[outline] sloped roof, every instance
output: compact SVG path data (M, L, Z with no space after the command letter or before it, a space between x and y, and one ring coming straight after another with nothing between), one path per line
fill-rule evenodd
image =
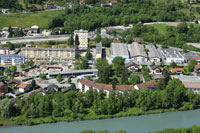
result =
M124 91L127 90L134 90L135 89L133 85L117 85L116 88L116 90Z
M153 80L143 83L137 85L139 89L146 88L154 88L155 86L155 82Z
M23 88L23 89L27 87L29 85L25 83L20 83L22 84L18 85L19 88Z
M92 81L88 80L84 78L81 78L80 81L81 84L84 84L88 86L89 87L94 87L94 84L96 84Z
M0 82L0 87L4 86L5 84L2 82Z
M112 85L100 83L95 83L95 88L100 89L109 90L107 91L112 91Z
M173 68L170 70L174 73L176 73L178 71L183 71L183 68Z

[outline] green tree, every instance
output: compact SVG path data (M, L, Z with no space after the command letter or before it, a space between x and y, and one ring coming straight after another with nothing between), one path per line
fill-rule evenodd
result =
M62 81L61 74L59 73L56 78L57 81L60 82Z
M79 44L79 36L77 34L75 37L75 45L78 46Z
M11 72L14 72L12 73L16 72L17 68L16 66L11 66L11 69L10 67Z
M101 37L98 33L97 36L95 38L95 42L98 43L101 41Z
M137 75L133 75L133 73L130 77L130 81L129 79L130 84L135 85L143 82L141 81L139 76Z
M191 60L188 64L188 69L191 73L194 69L195 65L197 65L197 61L195 60Z
M31 87L34 91L36 88L36 82L37 81L33 80L31 82Z
M46 80L46 74L41 74L39 75L41 79Z
M171 62L170 65L171 68L176 68L177 66L178 65L174 62Z
M85 57L81 57L81 61L80 68L83 69L88 69L89 65L88 64L88 59Z
M67 45L73 46L74 45L74 41L72 35L71 35L67 42L69 44Z
M86 57L88 60L92 59L92 55L90 51L90 47L88 47L87 50Z

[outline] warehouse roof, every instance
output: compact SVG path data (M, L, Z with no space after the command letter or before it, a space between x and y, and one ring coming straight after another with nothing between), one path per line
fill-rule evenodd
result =
M136 42L133 43L128 46L129 47L130 55L131 57L140 56L147 57L147 55L144 51L144 49L143 45Z
M162 50L162 51L165 57L168 58L184 58L184 57L177 49L169 48L165 48L163 49Z
M151 44L147 45L146 44L146 48L149 50L148 55L150 58L161 58L160 55L157 50L155 46Z
M111 46L111 55L114 56L129 56L127 45L123 43L112 43Z

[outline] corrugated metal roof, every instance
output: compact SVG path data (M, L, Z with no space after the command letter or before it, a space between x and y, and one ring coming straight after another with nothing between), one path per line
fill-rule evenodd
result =
M129 45L128 45L131 57L141 56L146 57L147 57L147 55L144 51L144 49L143 45L136 42L133 43Z

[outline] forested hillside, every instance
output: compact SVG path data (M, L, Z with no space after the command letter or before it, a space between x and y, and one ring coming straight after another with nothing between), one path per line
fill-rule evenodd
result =
M109 8L94 7L92 8L86 6L82 6L78 5L69 10L67 7L65 15L59 16L53 19L49 25L49 28L60 27L64 27L65 32L71 32L75 30L80 28L88 30L93 30L99 27L108 26L119 25L123 25L137 23L140 21L144 22L163 21L192 21L196 18L195 17L187 14L188 13L183 12L182 9L187 9L188 11L189 6L187 3L183 3L179 2L181 1L165 3L167 2L154 2L151 0L132 0L134 1L127 2L113 6Z

